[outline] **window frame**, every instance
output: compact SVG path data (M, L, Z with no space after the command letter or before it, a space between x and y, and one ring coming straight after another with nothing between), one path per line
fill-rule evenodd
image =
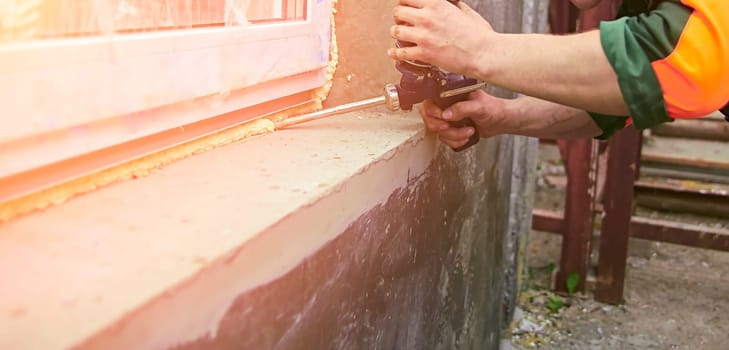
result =
M274 104L276 109L309 101L314 97L302 93L325 85L331 39L331 0L308 0L306 4L306 19L231 27L212 27L80 38L42 40L0 45L0 101L4 109L0 122L0 203L33 190L27 185L4 186L3 183L50 165L196 123L218 116L264 104L274 100L288 98L285 104ZM261 110L260 114L243 113L238 123L258 117L273 110Z

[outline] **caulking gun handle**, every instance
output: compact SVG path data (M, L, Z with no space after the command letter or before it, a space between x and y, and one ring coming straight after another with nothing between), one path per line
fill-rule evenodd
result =
M468 126L473 127L474 131L475 131L473 135L472 134L467 143L462 146L458 148L452 148L456 152L460 152L470 147L475 145L479 142L480 138L479 132L477 127L474 121L470 118L465 118L457 122L450 122L451 126L455 127L460 128Z
M467 143L462 146L457 148L452 148L456 152L460 152L476 144L480 141L480 135L477 127L474 121L470 118L465 118L458 121L449 122L450 126L456 128L470 127L474 128L475 132L469 139ZM468 100L469 96L468 92L446 98L436 98L433 102L443 110L458 102Z

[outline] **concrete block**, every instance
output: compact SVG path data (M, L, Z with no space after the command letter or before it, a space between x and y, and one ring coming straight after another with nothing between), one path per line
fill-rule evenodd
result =
M0 348L25 349L151 349L254 348L258 349L371 348L497 349L501 325L505 234L507 230L511 168L499 167L512 153L495 137L464 153L455 154L424 132L418 115L395 115L373 111L324 120L257 138L180 161L144 178L111 186L46 211L21 218L0 226L0 274L9 288L0 288Z

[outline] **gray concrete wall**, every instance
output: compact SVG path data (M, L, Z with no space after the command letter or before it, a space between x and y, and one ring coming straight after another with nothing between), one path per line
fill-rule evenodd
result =
M500 138L503 148L512 150L513 154L503 158L511 160L511 187L508 235L505 240L505 282L503 306L504 310L504 322L510 321L516 304L519 290L526 275L524 270L526 266L526 248L531 227L531 215L538 141L532 138L513 136L505 136ZM516 1L494 0L464 0L492 24L496 31L506 33L525 33L546 32L548 0L528 0ZM488 86L488 90L491 94L506 98L515 98L516 94L496 86Z
M532 221L532 213L536 174L538 143L538 139L519 136L512 136L513 148L512 184L510 202L509 227L505 250L506 266L504 295L505 317L506 322L511 320L520 290L523 286L528 275L527 266L527 248ZM547 29L547 15L549 0L523 0L522 7L522 33L544 33Z

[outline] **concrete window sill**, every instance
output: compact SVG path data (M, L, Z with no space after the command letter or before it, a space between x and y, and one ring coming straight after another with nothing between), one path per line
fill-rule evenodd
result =
M355 219L424 172L435 156L436 140L426 135L417 114L388 114L376 110L345 115L276 132L180 161L138 180L119 183L75 199L63 205L0 225L0 271L5 287L0 289L0 349L51 349L78 346L85 348L166 348L186 340L192 340L211 333L237 295L271 281L287 272L345 229ZM185 322L166 321L184 309Z

